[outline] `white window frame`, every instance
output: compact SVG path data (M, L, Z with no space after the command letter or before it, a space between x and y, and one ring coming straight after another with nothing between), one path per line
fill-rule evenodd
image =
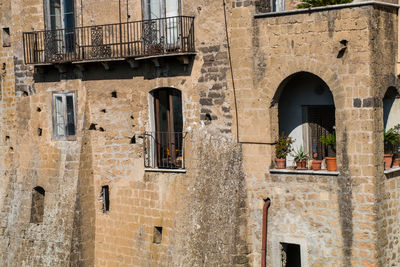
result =
M59 140L72 141L76 140L77 130L77 95L76 91L72 91L64 92L66 91L63 91L59 92L53 92L52 97L52 111L53 133L53 137L55 140ZM73 100L74 125L75 129L75 135L68 135L67 132L67 112L66 97L68 96L72 96ZM63 101L62 102L62 113L64 121L64 131L65 135L59 135L57 132L57 124L56 101L56 97L58 97L61 96Z

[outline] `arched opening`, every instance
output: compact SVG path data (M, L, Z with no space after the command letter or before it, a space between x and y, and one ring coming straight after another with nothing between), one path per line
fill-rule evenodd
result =
M400 95L395 87L389 87L386 92L383 99L383 110L384 132L384 142L385 164L385 169L392 167L399 167L400 163L400 153L399 149L400 135Z
M41 187L39 186L32 189L32 196L31 213L30 222L38 224L43 222L44 210L44 206L45 190Z
M184 167L183 160L183 125L182 102L181 92L179 90L172 88L162 88L151 91L150 95L150 116L152 131L148 139L148 156L145 163L147 163L148 167L167 168L171 169Z
M335 157L335 147L331 147L324 144L320 141L321 137L334 133L335 125L335 109L333 96L327 84L320 78L312 73L304 72L300 72L292 75L285 79L279 87L273 102L278 103L278 110L279 132L294 138L293 149L297 150L301 147L311 158L321 160L325 157ZM288 155L287 159L288 165L293 161L293 155Z

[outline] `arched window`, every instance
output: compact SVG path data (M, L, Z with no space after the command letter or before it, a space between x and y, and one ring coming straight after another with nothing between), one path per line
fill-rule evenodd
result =
M399 146L400 124L400 95L395 87L389 87L387 90L383 99L384 130L384 143L385 165L385 169L390 169L388 168L394 167L398 168L400 163L400 153Z
M31 216L30 221L32 223L36 223L38 224L43 222L44 209L44 205L45 191L42 187L39 186L34 188L33 187L32 194Z
M147 167L168 168L183 168L183 124L182 107L181 92L178 90L170 88L162 88L151 91L151 102L152 106L150 111L152 115L151 117L152 125L152 131L150 135L148 150L149 155Z
M309 155L311 159L318 160L329 158L335 158L336 151L336 146L327 145L321 142L321 137L323 137L335 135L335 109L333 96L327 84L320 78L312 73L304 72L298 72L285 79L281 84L274 98L274 103L278 103L279 132L291 137L294 141L292 148L298 151L302 148ZM294 163L293 153L287 156L288 164Z

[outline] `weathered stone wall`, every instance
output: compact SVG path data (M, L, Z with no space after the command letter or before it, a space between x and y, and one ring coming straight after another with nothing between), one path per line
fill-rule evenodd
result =
M183 15L196 16L195 27L197 54L188 65L182 65L177 59L160 60L160 68L146 60L132 70L127 62L113 62L108 71L99 63L86 64L84 70L69 64L61 75L55 67L42 67L40 72L22 64L21 31L44 29L42 0L23 1L1 2L2 26L11 22L12 48L0 48L1 63L7 63L2 70L0 117L0 223L0 258L5 266L31 265L54 266L259 266L261 254L262 207L267 196L271 199L268 235L268 265L279 260L279 242L300 243L310 266L385 266L398 261L398 255L392 253L397 247L398 230L394 225L398 216L398 182L396 177L387 180L383 174L382 115L381 99L386 88L396 82L393 76L396 50L397 23L394 10L373 5L254 19L258 1L226 1L227 23L233 66L233 78L231 73L224 17L223 1L204 0L183 2ZM307 71L319 76L327 83L335 99L339 176L270 174L269 170L273 157L272 142L276 141L278 125L277 103L281 81L299 71ZM151 130L149 108L149 91L163 87L173 87L182 91L186 154L186 173L152 172L144 169L143 132ZM54 141L52 129L51 93L55 91L76 91L78 107L77 141ZM88 1L77 12L76 25L92 25L118 22L118 1ZM32 189L39 185L46 190L44 220L42 224L30 224ZM129 0L129 19L125 11L126 1L122 1L122 21L142 20L139 0ZM101 189L106 184L110 189L110 212L102 211ZM240 145L236 141L236 124L232 79L237 90ZM161 244L153 243L154 227L163 227ZM339 58L342 40L348 41L345 53Z
M233 11L232 46L233 64L237 82L240 135L242 141L264 143L264 145L248 144L243 147L245 170L247 178L250 214L249 225L255 225L249 232L253 264L258 265L260 260L262 212L263 199L270 197L272 202L270 226L268 230L269 245L268 260L271 267L279 252L274 250L279 242L298 243L309 248L308 261L309 266L329 265L356 266L377 265L380 261L378 255L378 204L377 188L383 177L382 106L380 100L385 87L394 82L394 60L397 29L394 15L396 9L371 6L278 16L271 15L253 20L247 15L252 12L243 7L236 7ZM269 143L276 140L278 125L277 105L282 81L300 70L316 74L326 82L333 94L336 109L337 156L340 175L327 177L279 174L269 175L273 150ZM379 42L372 37L384 28L383 23L388 26L385 33L378 34ZM339 56L339 51L344 48L342 40L348 41L344 54ZM305 188L301 188L308 181L316 181ZM253 56L245 58L249 49Z

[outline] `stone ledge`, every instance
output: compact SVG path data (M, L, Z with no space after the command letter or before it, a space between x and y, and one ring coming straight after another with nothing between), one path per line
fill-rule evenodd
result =
M273 17L289 15L295 14L299 14L317 12L338 9L347 8L351 8L364 6L373 5L383 6L397 8L397 10L400 6L396 4L387 3L378 1L367 1L365 2L343 4L333 5L320 7L316 7L308 9L301 9L282 11L276 12L272 12L256 14L255 13L254 18L258 18Z
M315 175L334 176L338 176L340 172L336 171L331 171L321 170L317 171L309 170L304 170L278 169L270 169L270 173L273 174L286 174L305 175Z
M166 169L150 168L144 168L145 172L154 172L171 173L186 173L186 169Z
M397 168L391 168L384 171L384 174L389 174L393 173L398 172L400 171L400 167L395 167Z

